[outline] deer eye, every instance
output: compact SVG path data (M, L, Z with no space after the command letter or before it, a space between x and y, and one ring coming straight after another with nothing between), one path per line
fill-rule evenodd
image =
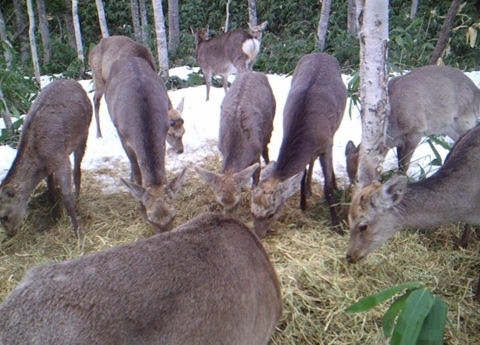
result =
M365 224L363 224L359 226L359 231L361 232L365 232L367 230L368 226Z
M271 213L267 215L268 220L269 219L272 219L274 217L274 213Z
M170 120L170 125L172 128L175 124L175 121L174 120Z
M8 215L4 215L2 218L2 221L6 221L4 222L8 221L9 218Z

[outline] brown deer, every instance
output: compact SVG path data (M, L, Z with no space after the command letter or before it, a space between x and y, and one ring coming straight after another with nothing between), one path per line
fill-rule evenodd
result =
M463 222L473 225L480 225L480 186L477 182L480 178L480 172L478 168L480 160L480 127L478 125L461 137L449 154L443 166L431 176L418 182L407 184L406 176L397 176L393 177L383 184L375 182L361 189L353 198L349 213L349 220L351 232L347 255L348 262L356 263L388 240L395 232L405 228L434 228L444 224Z
M282 303L280 285L274 268L261 242L249 228L238 220L219 214L206 213L197 217L170 232L159 234L125 245L64 262L48 264L31 269L21 283L13 290L0 307L0 344L72 344L109 345L152 344L187 345L211 344L248 345L267 345L282 312Z
M112 65L105 89L106 99L110 116L116 128L131 165L131 181L122 180L135 197L140 201L143 219L152 225L156 232L169 230L175 214L174 199L182 185L185 169L168 183L165 167L166 139L169 128L168 108L170 103L164 83L144 59L133 57L127 57L115 61Z
M0 186L0 221L9 237L17 234L26 215L27 205L30 196L42 179L46 177L49 194L54 204L58 203L56 189L57 182L60 187L63 203L67 212L71 219L75 235L80 239L83 235L76 218L75 203L71 190L72 169L69 155L74 152L73 178L76 194L80 195L81 173L81 164L85 151L89 127L92 117L92 105L85 91L78 82L71 80L58 80L52 82L42 90L30 109L22 129L16 157L9 171Z
M254 62L260 48L260 41L251 34L243 30L236 30L228 32L210 39L207 26L206 28L198 30L191 28L192 33L195 37L196 51L196 60L203 72L207 90L206 100L209 101L209 97L212 75L217 74L222 75L222 84L226 93L228 87L228 83L227 79L230 74L251 71ZM258 37L262 27L263 24L252 29Z
M277 161L269 163L262 174L259 185L253 190L251 210L254 220L255 230L259 236L263 236L273 223L282 216L285 200L297 192L301 186L301 199L300 206L302 210L306 210L306 198L311 195L311 181L315 160L319 157L324 176L324 194L329 206L333 226L337 228L337 232L342 233L336 216L333 193L336 188L332 154L333 138L343 118L347 97L347 90L342 80L339 63L334 57L321 53L304 55L299 61L295 70L290 91L287 98L284 110L283 129L283 138ZM300 185L299 181L307 165L309 165L308 174L306 170Z
M389 148L396 147L400 170L407 172L414 151L420 142L423 136L444 134L456 141L463 134L477 124L480 118L480 90L461 70L451 67L430 65L418 68L402 76L396 77L390 80L387 87L390 106L390 112L387 118L387 124L384 155L386 155ZM354 150L354 144L349 142L350 149L346 150L347 160L347 171L356 172L358 167L358 150Z
M95 92L93 98L94 102L95 118L97 126L97 137L102 137L99 118L100 101L105 91L105 87L111 66L116 59L127 57L138 57L144 59L152 69L156 72L156 68L153 56L149 48L132 40L125 36L110 36L102 39L89 53L89 62L92 69ZM169 114L171 127L167 137L167 141L172 147L176 153L183 153L183 145L182 138L185 130L183 126L184 122L181 116L183 109L183 100L175 110L169 100Z
M260 175L260 155L269 164L268 145L272 134L276 103L271 87L265 74L258 72L246 72L238 75L224 98L221 106L220 129L218 146L223 158L223 166L220 174L195 166L196 171L208 182L212 184L218 201L223 207L226 212L235 208L241 200L241 189L253 176L253 186L257 186Z

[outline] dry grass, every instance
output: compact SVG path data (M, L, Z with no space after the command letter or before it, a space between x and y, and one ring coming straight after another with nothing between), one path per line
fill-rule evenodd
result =
M480 241L472 239L467 250L459 249L455 244L461 229L451 225L435 231L402 231L380 249L358 265L347 265L345 258L348 236L340 237L328 229L329 217L324 202L314 203L321 198L321 184L316 184L307 212L303 213L298 209L298 198L289 199L285 215L263 242L275 266L282 285L284 305L284 313L272 341L273 344L385 344L381 331L381 317L387 305L364 314L344 314L345 308L362 297L404 282L419 281L444 300L449 306L446 344L480 344L480 304L473 301L472 296L480 271ZM28 269L38 264L65 260L134 241L153 234L152 229L141 221L137 202L126 192L104 193L102 181L113 177L118 181L118 173L128 177L128 171L123 167L113 167L94 172L84 172L82 194L78 200L79 220L87 238L79 245L73 235L69 218L64 215L56 224L51 218L52 211L45 203L45 186L40 186L31 200L28 215L21 233L12 239L6 239L4 233L0 233L0 300L4 299L23 277ZM190 169L184 186L178 198L176 226L203 212L220 210L214 201L213 191ZM251 192L246 188L241 206L236 212L241 219L251 226L248 201ZM211 157L202 164L215 170L220 167L219 157ZM346 207L342 207L339 215L345 220Z

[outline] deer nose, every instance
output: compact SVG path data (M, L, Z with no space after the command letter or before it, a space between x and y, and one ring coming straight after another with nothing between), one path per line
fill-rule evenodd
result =
M349 264L353 264L356 263L356 262L352 256L348 254L346 256L347 261Z
M175 153L179 154L182 154L184 152L183 148L176 151L178 152Z

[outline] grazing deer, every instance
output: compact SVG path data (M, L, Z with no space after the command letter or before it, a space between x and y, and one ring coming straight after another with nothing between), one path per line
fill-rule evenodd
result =
M324 176L324 193L329 205L332 223L335 228L339 225L334 207L334 198L333 193L336 188L332 154L333 138L343 118L347 96L347 90L342 80L339 63L334 57L321 53L304 55L298 62L292 81L291 89L288 95L284 110L283 129L284 135L277 161L269 163L262 174L260 182L253 192L251 210L254 218L255 230L259 236L263 236L270 227L283 213L284 203L286 199L297 192L301 186L301 201L300 206L302 210L306 210L306 198L311 195L311 182L315 160L319 157ZM309 165L308 174L305 170L301 184L299 184L301 176L307 165ZM337 230L340 234L342 229Z
M396 147L400 170L407 172L414 151L420 142L423 136L444 134L456 141L459 137L478 123L480 116L480 90L461 70L451 67L430 65L415 69L409 73L389 80L387 88L390 106L390 112L387 118L387 124L384 155L388 153L388 148ZM358 165L358 151L351 148L346 152L347 158L347 171L357 171Z
M196 60L203 72L207 90L206 100L209 101L209 97L212 75L217 74L222 75L222 82L225 92L227 92L228 84L227 78L230 74L251 71L254 62L260 48L260 41L251 34L243 30L237 30L231 31L211 39L209 39L208 28L197 30L190 28L195 38L196 50ZM255 30L257 37L261 29L263 24L251 30Z
M480 175L479 165L480 159L480 126L476 126L460 138L449 154L443 166L431 176L427 178L414 183L408 184L405 176L397 176L393 177L383 184L376 182L361 189L353 198L349 211L350 237L347 253L347 260L354 264L383 244L397 231L407 228L434 228L444 224L463 222L474 225L480 225L480 186L478 182Z
M169 230L175 214L174 199L182 185L185 169L168 183L165 167L166 139L169 128L168 109L170 103L164 83L144 59L133 57L129 57L115 60L111 67L105 90L106 99L110 115L119 135L123 147L131 163L131 181L122 180L135 197L141 202L142 215L144 220L152 225L156 232Z
M64 262L48 264L31 269L21 283L13 290L0 307L0 344L79 344L104 345L151 344L188 345L209 344L250 345L267 345L282 312L282 303L280 285L274 268L258 237L240 221L223 215L207 213L199 216L170 232L155 235L132 243Z
M260 175L260 155L269 164L268 145L272 134L276 103L271 87L265 74L258 72L246 72L238 75L224 98L221 106L220 129L218 147L223 156L223 166L220 173L215 173L199 167L195 167L196 171L208 182L212 184L218 201L223 207L226 212L231 210L237 206L241 199L241 189L253 176L253 186L257 186Z
M81 173L81 164L85 151L89 127L92 116L92 105L85 91L78 82L71 80L58 80L52 82L42 90L30 109L23 126L18 147L17 154L11 167L0 186L0 221L9 237L16 235L20 228L26 214L27 204L30 196L41 180L46 177L49 194L54 204L59 201L56 192L56 183L60 186L64 206L71 219L75 235L80 239L83 235L76 218L75 203L71 190L72 169L69 156L73 151L74 155L73 177L76 194L80 195Z
M138 57L146 60L152 69L156 72L156 68L153 56L148 47L138 43L125 36L112 36L104 38L93 48L89 54L89 62L92 69L95 92L93 97L94 101L95 118L97 126L97 137L102 137L99 119L100 102L103 95L111 66L116 59L127 57ZM170 119L170 127L167 139L168 144L172 146L173 150L178 154L183 153L183 145L182 138L185 131L183 126L184 122L181 116L183 111L183 99L175 110L170 102L168 112Z

